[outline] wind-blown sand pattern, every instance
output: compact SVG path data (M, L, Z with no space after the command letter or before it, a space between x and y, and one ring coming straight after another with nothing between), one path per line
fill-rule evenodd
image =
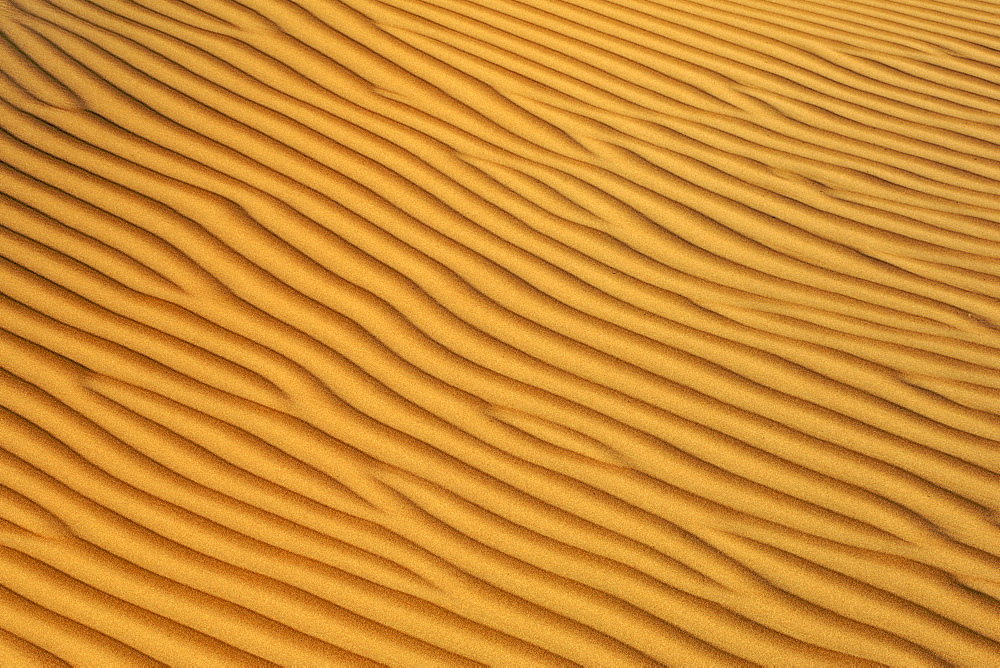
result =
M1000 8L987 0L203 0L0 0L0 665L370 665L419 666L1000 665Z

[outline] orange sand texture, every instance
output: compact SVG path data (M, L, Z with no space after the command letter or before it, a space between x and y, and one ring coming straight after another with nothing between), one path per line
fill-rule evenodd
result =
M391 666L1000 666L1000 295L1000 5L994 0L0 0L0 665Z

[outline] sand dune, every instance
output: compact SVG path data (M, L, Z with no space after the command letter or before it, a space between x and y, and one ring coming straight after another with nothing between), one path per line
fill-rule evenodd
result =
M975 0L0 0L0 665L559 665L984 666L1000 664L1000 11L994 2Z

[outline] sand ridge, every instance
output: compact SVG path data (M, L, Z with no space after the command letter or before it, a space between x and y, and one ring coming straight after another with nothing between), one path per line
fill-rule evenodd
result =
M1000 654L1000 307L999 12L980 0L322 0L0 0L0 663L18 665L993 665Z

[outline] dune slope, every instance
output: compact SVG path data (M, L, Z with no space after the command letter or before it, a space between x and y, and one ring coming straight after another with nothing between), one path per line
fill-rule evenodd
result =
M0 663L7 665L372 665L421 666L996 665L1000 640L1000 11L981 0L0 0Z

